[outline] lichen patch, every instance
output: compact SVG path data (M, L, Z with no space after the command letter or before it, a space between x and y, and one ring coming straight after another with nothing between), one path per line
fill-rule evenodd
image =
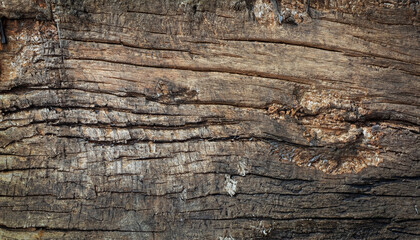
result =
M231 197L235 195L237 190L237 181L233 180L230 175L225 175L224 189Z

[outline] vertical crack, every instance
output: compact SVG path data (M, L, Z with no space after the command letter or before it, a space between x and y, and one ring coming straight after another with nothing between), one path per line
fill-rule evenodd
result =
M0 25L1 39L1 43L3 44L7 44L6 36L4 30L3 23L3 19L5 18L1 18L0 21Z

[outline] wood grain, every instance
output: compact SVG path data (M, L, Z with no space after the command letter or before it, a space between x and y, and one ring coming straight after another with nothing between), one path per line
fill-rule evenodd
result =
M189 0L132 1L78 0L15 1L0 3L0 15L6 17L4 24L8 43L0 47L0 239L367 239L415 239L419 237L420 179L420 97L420 46L418 1L308 1L279 1L277 10L269 0L221 1ZM286 21L279 23L277 13Z

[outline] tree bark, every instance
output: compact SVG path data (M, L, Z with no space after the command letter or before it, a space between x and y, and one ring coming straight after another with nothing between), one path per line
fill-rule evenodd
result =
M299 239L420 239L420 150L420 46L418 1L383 1L318 0L308 1L231 0L223 1L187 0L110 1L106 0L0 0L0 10L7 40L0 48L0 239Z

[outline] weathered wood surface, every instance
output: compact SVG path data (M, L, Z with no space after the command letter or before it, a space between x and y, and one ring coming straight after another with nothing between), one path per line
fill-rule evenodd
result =
M415 239L420 237L420 150L420 68L419 1L360 1L338 0L310 1L308 12L303 1L279 1L277 11L269 0L223 1L186 0L179 1L36 0L0 1L0 15L5 17L4 24L8 41L0 50L0 239L260 239ZM280 13L283 23L279 23L276 13Z

